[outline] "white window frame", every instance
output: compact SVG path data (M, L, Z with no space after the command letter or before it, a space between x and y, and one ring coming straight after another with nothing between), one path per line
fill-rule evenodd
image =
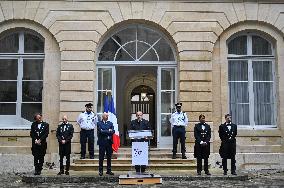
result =
M0 53L0 59L17 59L18 61L18 66L17 81L17 93L17 98L16 102L0 102L1 103L16 103L16 115L0 115L0 118L4 120L3 124L0 121L0 129L30 129L30 124L33 123L21 117L21 105L24 103L37 103L42 104L42 100L41 102L23 102L22 99L22 87L23 81L42 81L43 83L43 80L23 80L23 63L24 59L42 59L44 60L45 54L43 53L25 53L24 50L24 36L26 32L22 31L16 33L20 34L19 35L19 48L18 53ZM16 123L20 120L20 124ZM11 119L15 119L13 120L11 122ZM7 120L7 123L4 122ZM0 81L4 81L6 80L2 80ZM43 63L44 66L44 61Z
M111 79L112 83L111 82L112 86L112 89L107 91L112 93L111 94L113 97L114 105L116 108L116 96L115 98L116 94L116 71L115 66L98 66L96 70L96 76L97 74L96 78L97 82L96 87L96 106L95 104L97 115L101 116L104 113L102 112L98 112L97 109L98 106L97 106L99 98L98 97L98 93L100 92L104 92L102 93L106 92L106 89L103 88L102 90L97 87L99 87L98 84L99 73L99 69L103 68L104 69L111 69L112 73L112 81Z
M248 81L229 81L228 79L228 93L230 93L230 88L229 83L236 82L248 82L249 102L249 119L250 125L237 125L241 128L250 129L256 129L277 128L277 100L275 78L275 52L273 44L271 43L269 39L256 33L249 33L247 34L242 34L238 35L227 42L227 46L232 40L241 36L247 36L247 55L242 55L228 54L228 64L230 62L229 61L240 60L246 60L248 64ZM275 125L257 125L255 124L254 115L254 100L253 83L255 82L271 82L273 83L274 107ZM271 61L272 63L272 74L273 80L271 81L253 81L253 70L252 65L253 61ZM258 36L264 39L268 42L270 42L272 55L253 55L252 52L252 36ZM230 101L228 104L228 109L230 109Z

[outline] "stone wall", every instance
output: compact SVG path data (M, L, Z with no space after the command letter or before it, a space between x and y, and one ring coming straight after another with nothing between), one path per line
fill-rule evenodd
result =
M58 122L63 114L68 114L70 122L74 124L77 116L84 108L84 103L97 101L95 89L97 51L105 37L119 25L138 22L151 25L165 34L171 41L176 50L179 69L179 98L190 118L190 125L187 130L188 148L193 148L193 127L197 120L200 113L204 113L208 122L212 127L214 144L213 152L218 153L219 141L217 132L219 124L224 120L223 116L228 110L226 59L227 50L226 41L230 36L244 29L252 29L266 33L276 40L277 51L278 107L279 115L277 129L269 130L245 130L239 132L238 145L238 152L242 153L249 152L280 153L284 151L283 139L284 131L283 107L284 89L283 67L281 63L284 57L283 51L284 3L274 3L270 1L248 2L225 0L211 3L184 1L111 1L107 2L97 1L0 1L0 19L1 23L0 30L16 27L26 27L34 30L45 36L46 48L45 72L44 85L45 89L43 105L43 110L46 120L51 123L51 133L49 137L49 153L57 153L57 144L55 140L55 130ZM15 150L8 149L12 143L2 141L13 135L13 131L0 130L7 137L1 137L0 153L16 153L21 151L21 146L27 147L28 141L21 142ZM79 152L79 128L75 125L74 144L74 151ZM28 138L28 132L24 137Z

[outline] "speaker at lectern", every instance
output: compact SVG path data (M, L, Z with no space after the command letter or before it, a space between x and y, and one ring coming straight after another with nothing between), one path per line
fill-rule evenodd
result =
M147 166L149 163L149 140L154 138L151 130L129 130L128 133L129 138L132 140L132 166L139 165L143 165Z
M132 140L132 166L147 166L149 163L149 142L152 138L153 140L153 134L151 130L129 130L128 133L129 138ZM162 177L159 175L155 175L152 173L142 173L140 169L140 173L136 173L136 174L129 173L126 175L120 175L119 178L119 184L121 185L125 185L156 184L161 184L162 182Z

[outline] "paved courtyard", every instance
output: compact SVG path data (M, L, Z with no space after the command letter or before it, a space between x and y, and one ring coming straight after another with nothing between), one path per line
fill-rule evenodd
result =
M253 188L254 187L263 187L261 188L270 187L276 188L280 187L284 187L284 171L258 171L250 174L250 179L245 181L237 180L217 180L213 178L206 180L200 180L186 181L181 179L178 181L163 181L163 184L159 185L152 185L134 186L137 187L170 187L174 188L181 187L217 187L215 188L223 187L234 188L249 187ZM30 184L26 184L24 181L23 183L20 175L8 174L2 174L0 178L0 187L37 187L41 188L74 187L132 187L130 186L122 186L117 183L119 182L114 182L100 181L89 183L52 183Z

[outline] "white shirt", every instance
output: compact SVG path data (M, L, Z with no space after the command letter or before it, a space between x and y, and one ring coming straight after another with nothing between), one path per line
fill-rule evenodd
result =
M171 115L170 122L172 126L187 126L188 122L188 119L186 113L182 112L182 110L179 114L177 111L175 112Z
M39 123L38 125L38 129L42 128L41 127L41 124L43 123Z
M226 123L227 127L230 132L231 129L231 123Z
M87 130L91 130L94 129L97 123L97 115L96 115L92 112L88 114L86 111L82 113L81 113L77 119L77 123L80 125L81 129Z

